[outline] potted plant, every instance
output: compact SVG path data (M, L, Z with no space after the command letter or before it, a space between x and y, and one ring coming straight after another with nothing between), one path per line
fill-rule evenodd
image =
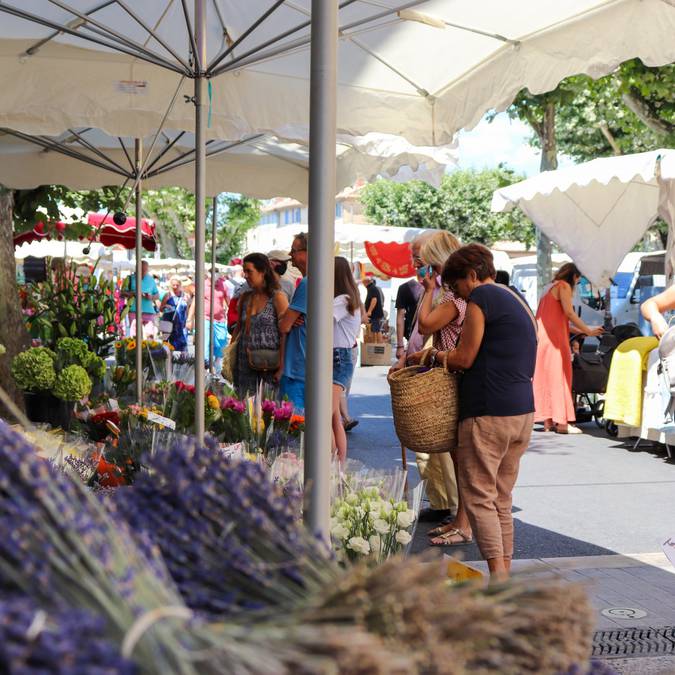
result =
M34 347L19 354L12 360L11 371L18 387L25 392L27 416L34 422L48 423L55 427L69 428L75 402L87 397L90 393L94 382L101 379L105 372L105 362L88 350L85 343L80 340L67 338L57 341L56 352L44 347Z

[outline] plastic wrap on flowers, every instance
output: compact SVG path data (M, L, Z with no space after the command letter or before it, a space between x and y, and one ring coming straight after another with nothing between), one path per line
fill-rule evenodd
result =
M363 559L373 564L380 563L391 556L408 550L413 538L424 485L420 484L412 493L406 492L406 472L399 469L389 470L371 469L358 462L348 461L344 467L334 465L331 487L331 538L339 560L353 562Z

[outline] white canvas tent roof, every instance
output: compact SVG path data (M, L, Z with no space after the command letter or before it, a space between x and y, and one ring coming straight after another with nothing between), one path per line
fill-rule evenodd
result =
M561 170L544 172L526 180L498 190L493 194L492 207L493 211L507 211L519 206L565 253L571 257L587 278L597 285L605 287L626 254L630 251L659 216L669 223L671 231L675 225L675 150L662 149L658 151L598 159ZM667 259L672 261L673 247L671 243Z
M53 137L32 137L7 129L0 132L0 183L16 189L30 189L57 181L73 189L93 189L132 181L134 173L134 140L114 137L92 128L70 130ZM225 191L243 193L249 196L263 198L281 195L307 202L309 153L307 144L281 140L266 134L256 134L243 141L211 141L207 147L206 193L213 196ZM341 136L336 148L337 164L336 193L360 179L371 180L378 175L403 180L417 173L431 182L439 182L447 165L455 162L454 150L449 146L418 148L401 138L378 134L370 134L362 139ZM163 131L147 160L142 182L145 189L173 186L194 189L194 134ZM154 138L147 138L144 143L149 152Z
M58 134L67 128L93 126L124 136L142 137L159 127L170 101L176 100L166 120L165 129L194 130L194 107L182 98L194 95L191 79L199 65L212 82L209 135L213 138L237 139L262 131L286 138L307 139L311 1L225 0L206 3L206 64L196 64L189 56L195 22L192 2L152 0L132 4L113 0L70 0L66 3L43 0L6 0L0 4L0 125L32 133ZM595 77L606 74L627 58L640 57L648 66L675 62L675 7L672 0L441 0L355 0L339 2L338 87L338 131L356 136L372 131L404 135L415 144L449 143L456 129L474 126L488 109L504 110L523 86L535 93L550 91L568 74L587 73Z

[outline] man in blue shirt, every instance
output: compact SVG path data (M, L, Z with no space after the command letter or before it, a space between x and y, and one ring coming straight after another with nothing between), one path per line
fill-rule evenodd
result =
M304 411L305 369L306 347L306 327L305 322L307 310L307 253L308 239L306 233L300 233L294 239L290 253L292 264L299 269L304 277L296 289L288 309L279 319L279 329L282 334L287 334L285 348L284 367L280 385L280 396L289 398L297 411Z
M147 261L142 261L142 273L141 288L142 294L141 313L143 325L143 337L146 339L151 339L156 337L156 329L154 321L156 312L155 303L159 298L159 292L154 279L149 273L149 266ZM136 308L135 304L136 284L136 275L132 274L125 281L123 286L122 295L127 298L131 298L131 302L129 316L130 322L130 335L135 338L136 332Z

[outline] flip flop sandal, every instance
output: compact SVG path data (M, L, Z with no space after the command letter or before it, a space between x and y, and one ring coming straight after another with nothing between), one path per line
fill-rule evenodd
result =
M473 538L466 535L461 529L454 528L436 538L442 540L437 543L433 541L430 542L430 546L452 546L465 545L473 543ZM458 536L462 539L459 541L447 541L454 536Z
M427 536L433 537L441 535L446 533L446 527L454 522L454 516L448 516L441 521L439 526L436 527L427 532Z

